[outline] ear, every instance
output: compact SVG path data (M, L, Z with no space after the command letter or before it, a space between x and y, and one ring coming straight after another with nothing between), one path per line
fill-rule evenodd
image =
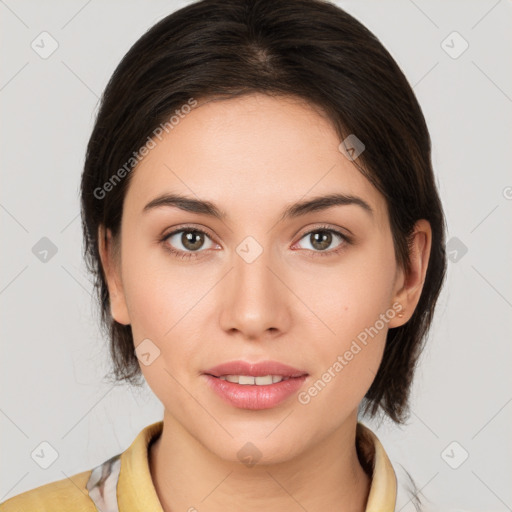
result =
M414 227L409 255L410 261L410 266L408 270L398 269L393 299L394 309L397 313L402 313L404 317L400 318L396 315L388 324L390 328L401 326L407 322L411 317L419 301L424 283L429 260L432 240L432 230L429 222L425 219L421 219L416 222Z
M105 230L103 225L100 224L98 231L98 245L100 257L107 283L109 294L111 313L112 317L120 324L129 325L130 321L128 310L122 285L120 249L115 246L110 229Z

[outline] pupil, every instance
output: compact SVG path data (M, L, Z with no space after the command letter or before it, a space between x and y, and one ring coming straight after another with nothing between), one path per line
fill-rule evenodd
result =
M319 231L312 235L313 239L312 245L316 248L319 249L324 249L328 247L329 247L332 238L332 234L326 231Z
M202 234L194 231L195 232L188 232L183 234L185 235L182 235L182 242L185 247L190 250L196 250L201 247L202 243ZM196 243L192 243L195 237L197 239Z

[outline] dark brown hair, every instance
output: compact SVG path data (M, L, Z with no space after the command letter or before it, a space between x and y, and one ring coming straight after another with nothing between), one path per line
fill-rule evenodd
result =
M111 317L108 290L98 251L98 225L110 228L115 238L119 236L124 199L136 161L133 156L153 135L155 129L190 100L216 96L225 98L256 92L300 98L326 113L342 140L352 133L365 144L365 150L353 163L386 198L397 262L404 269L408 269L410 236L416 220L427 219L432 227L432 247L424 286L416 310L406 324L388 331L383 359L377 374L363 401L364 413L376 414L380 407L395 423L403 422L408 412L408 399L414 370L432 320L435 306L446 272L444 215L436 187L431 161L431 141L422 111L410 86L397 64L376 37L357 20L335 5L321 0L203 0L186 6L159 21L134 44L119 64L106 87L88 146L81 185L81 202L85 260L94 277L101 308L101 323L109 337L114 381L143 384L138 360L135 354L131 326L120 325Z

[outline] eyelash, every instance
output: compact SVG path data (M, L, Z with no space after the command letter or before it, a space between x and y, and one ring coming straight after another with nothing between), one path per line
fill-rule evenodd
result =
M212 238L208 233L198 228L190 226L181 226L181 227L165 235L160 241L169 252L174 256L181 259L188 259L198 257L200 257L198 253L205 251L187 252L177 250L165 242L172 236L178 233L185 232L195 232L200 233ZM344 250L347 244L352 244L352 238L342 233L327 226L319 226L314 229L307 232L302 235L299 240L300 240L306 236L318 232L330 232L340 237L344 242L336 249L328 251L312 251L313 255L310 257L323 256L330 256L338 254Z

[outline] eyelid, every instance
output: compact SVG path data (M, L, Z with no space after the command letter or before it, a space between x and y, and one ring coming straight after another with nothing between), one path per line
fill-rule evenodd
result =
M175 234L182 231L196 231L201 232L207 235L214 241L216 237L213 235L209 229L202 226L200 227L188 224L181 225L175 226L169 231L162 234L161 239L166 239Z
M344 233L344 228L337 226L326 224L315 225L311 228L306 228L306 230L300 235L299 240L303 238L304 236L312 233L313 232L324 230L333 232L338 234L348 241L352 241L353 235ZM350 230L345 229L346 232Z
M326 257L339 255L349 247L346 247L354 244L354 240L353 236L345 234L341 229L343 228L333 227L325 224L319 226L313 227L302 233L298 240L294 245L294 246L307 236L313 233L321 231L329 232L334 234L334 236L338 236L342 240L340 244L333 249L318 251L307 249L298 249L301 250L305 250L307 257L315 258L318 257Z
M211 233L209 229L203 226L199 227L190 224L176 225L167 233L165 233L159 238L166 239L172 235L182 231L196 231L201 232L209 236L215 242L220 245L215 239L216 237ZM349 241L352 241L352 234L345 234L340 227L323 223L324 224L317 225L310 228L303 228L305 229L299 236L297 241L301 239L305 236L319 230L324 230L333 231Z
M326 255L325 256L337 254L343 250L345 246L353 244L353 237L342 232L342 228L325 224L315 226L311 227L302 232L297 241L292 245L295 245L306 236L318 231L328 231L340 237L343 241L339 246L334 249L323 251L319 251L305 250L313 256L318 255ZM185 231L193 232L194 231L202 233L209 237L213 243L220 245L215 239L216 237L211 234L208 228L200 227L188 224L173 226L172 230L160 237L160 242L165 243L172 236L180 232ZM167 250L179 257L199 257L198 255L203 252L207 252L207 250L189 251L183 251L175 248L167 244Z

